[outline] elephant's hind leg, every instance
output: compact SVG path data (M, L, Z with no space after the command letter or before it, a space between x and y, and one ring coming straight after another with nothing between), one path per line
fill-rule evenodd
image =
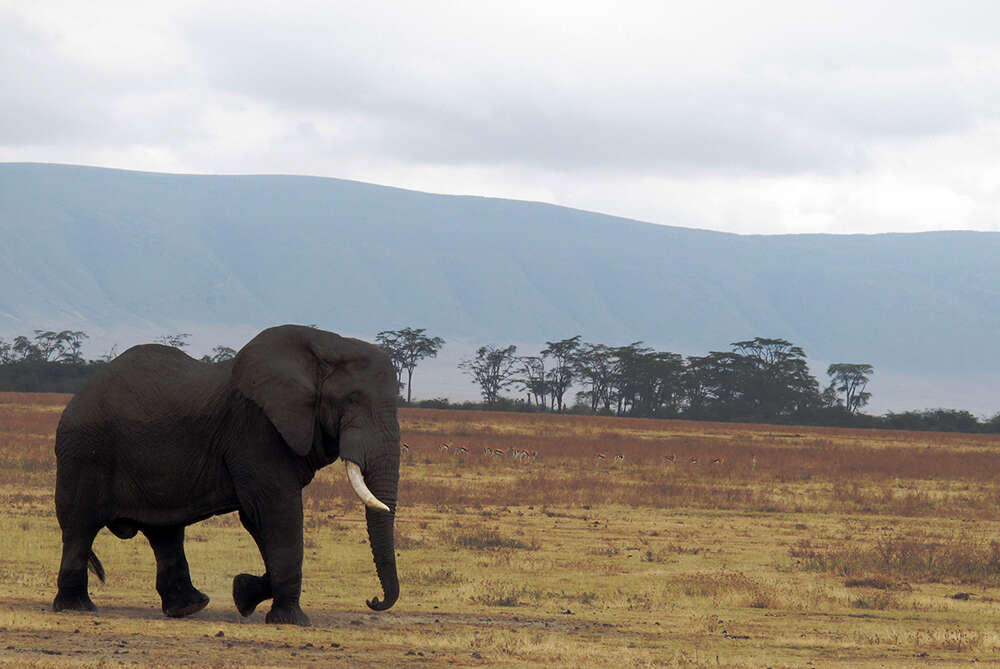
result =
M57 517L62 533L62 554L57 583L58 591L52 605L54 611L72 610L85 611L95 611L96 607L88 595L88 564L91 558L93 541L103 524L99 518L97 493L102 483L101 472L94 468L60 458L57 467L57 481L55 495ZM101 563L95 557L94 568Z
M173 527L146 527L142 530L153 549L157 565L156 589L160 595L164 614L170 617L183 617L201 610L210 602L209 597L194 587L191 581L189 568L184 551L184 526Z
M96 607L90 598L88 592L88 564L92 551L92 545L98 529L82 530L74 525L63 529L63 550L57 584L59 589L52 605L54 611L72 610L87 611L96 611Z

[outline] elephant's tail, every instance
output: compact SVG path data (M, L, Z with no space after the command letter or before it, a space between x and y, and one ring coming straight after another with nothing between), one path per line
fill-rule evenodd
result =
M95 574L103 584L106 580L106 575L102 564L95 553L91 550L88 561L88 566L91 572Z

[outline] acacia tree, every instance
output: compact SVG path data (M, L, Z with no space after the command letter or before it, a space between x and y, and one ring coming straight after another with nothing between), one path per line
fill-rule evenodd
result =
M868 364L837 363L829 365L827 373L832 379L828 391L844 393L844 406L850 414L856 414L859 409L867 404L871 396L865 389L874 370L872 365Z
M538 406L545 407L549 386L546 376L544 356L522 356L517 359L520 366L520 372L523 376L516 381L528 395L530 405L532 397Z
M237 353L237 352L234 348L219 345L213 348L210 354L207 354L202 357L202 362L218 363L234 359Z
M58 332L54 331L34 330L34 338L30 339L22 335L15 337L11 344L0 341L0 360L7 362L55 362L69 364L80 364L84 362L82 354L82 342L89 337L82 331L63 330Z
M57 332L51 331L34 330L36 345L41 354L42 359L49 362L74 363L78 364L84 362L81 352L82 346L82 341L89 337L82 331L75 331L65 330Z
M392 364L396 375L397 383L397 394L401 396L403 388L407 384L402 380L403 369L404 371L402 352L396 345L396 341L395 336L389 335L395 331L382 331L376 335L376 340L380 348L389 355Z
M809 372L803 349L786 340L757 337L752 340L736 342L732 345L745 364L741 365L743 373L740 385L744 401L749 414L769 419L779 416L787 416L807 406L820 404L820 399L817 381Z
M613 351L616 361L616 367L613 381L617 390L618 404L617 414L622 415L631 414L643 381L643 357L652 353L653 349L644 346L640 340L627 345L616 347Z
M617 362L614 351L609 347L603 344L583 343L573 358L574 374L588 389L581 394L590 402L592 412L597 413L599 406L603 406L604 410L609 412L611 403L615 400L615 381L617 374Z
M554 366L548 373L550 396L553 408L561 412L563 408L563 396L572 384L574 376L574 360L579 349L581 335L554 342L546 340L547 348L541 351L541 356L551 356L554 360Z
M518 359L516 355L516 345L511 345L505 348L491 345L479 347L474 358L462 360L458 367L471 376L480 387L482 396L487 405L494 405L499 397L499 392L517 381L515 375L518 370Z
M169 334L158 337L154 340L154 342L162 345L182 349L188 345L187 339L191 336L189 333L177 333L175 334Z
M707 356L693 356L689 357L682 373L681 381L686 401L688 414L693 417L707 419L728 419L742 412L744 401L740 380L746 376L743 370L745 363L744 358L736 353L728 352L710 351Z
M412 377L416 366L423 358L434 357L446 342L440 337L429 337L424 334L426 330L422 328L416 329L408 327L401 330L395 331L388 330L379 332L376 336L376 340L383 349L389 354L397 373L397 383L401 391L403 385L402 376L403 371L407 371L407 380L405 384L407 391L407 404L411 404L412 394Z
M632 415L651 417L674 416L679 410L681 387L681 376L683 369L683 363L680 355L668 352L649 351L639 353L635 360L636 366L636 379L633 386L635 393L632 403Z

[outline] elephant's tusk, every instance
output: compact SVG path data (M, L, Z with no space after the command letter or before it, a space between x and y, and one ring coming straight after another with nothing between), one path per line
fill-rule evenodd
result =
M376 498L374 494L369 490L364 481L359 465L351 461L345 461L347 474L348 479L354 491L367 507L387 512L391 511L389 507Z

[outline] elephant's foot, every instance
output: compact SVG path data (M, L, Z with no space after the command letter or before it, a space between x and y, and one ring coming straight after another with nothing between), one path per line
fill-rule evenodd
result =
M55 598L52 606L53 610L57 612L66 610L94 612L97 608L86 593L74 595L63 594L60 591Z
M276 602L266 616L266 622L270 624L292 624L302 626L310 626L311 622L308 616L305 614L297 603L291 604L287 604L279 606Z
M209 603L210 598L192 586L181 593L172 593L162 597L162 609L164 614L169 617L178 618L187 616L202 610Z
M269 579L248 574L242 573L233 578L233 600L240 614L245 617L250 616L261 602L272 597Z

